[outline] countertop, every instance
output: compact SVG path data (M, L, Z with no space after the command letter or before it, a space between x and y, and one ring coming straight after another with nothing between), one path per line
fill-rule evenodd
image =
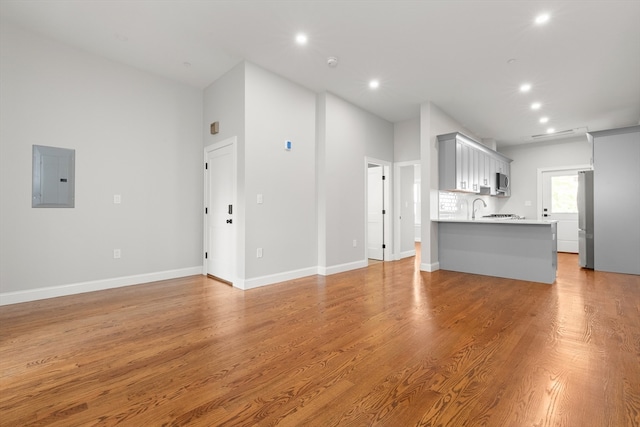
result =
M493 219L481 218L473 220L455 219L437 219L431 221L438 222L456 223L487 224L497 224L520 225L540 225L547 226L557 222L557 220L539 220L517 219Z

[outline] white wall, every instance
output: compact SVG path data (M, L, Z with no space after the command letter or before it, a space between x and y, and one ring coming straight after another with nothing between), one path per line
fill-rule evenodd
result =
M594 209L593 215L594 225L593 233L594 245L594 266L596 270L639 275L640 271L640 182L640 126L602 131L593 133L594 181L593 195Z
M203 121L202 125L203 143L205 147L225 140L231 137L236 137L237 147L236 191L238 204L234 211L234 221L236 229L236 247L235 260L236 269L234 273L237 279L241 281L245 279L245 147L245 63L242 62L236 66L204 90L203 99ZM210 131L210 124L219 121L219 133L213 136Z
M433 103L427 102L421 105L420 127L421 149L421 184L422 212L421 229L422 235L421 242L421 269L425 271L433 271L438 269L438 244L437 223L431 222L431 218L438 218L439 203L438 152L438 135L456 132L460 132L478 141L480 139Z
M277 274L315 271L317 264L315 140L316 95L311 91L250 63L246 63L246 110L245 137L246 245L246 278L249 279ZM256 258L256 248L263 248L263 258ZM285 150L285 140L293 142L291 151ZM263 194L263 204L256 204L257 194Z
M412 199L414 181L420 184L420 160L421 156L420 149L420 116L405 121L394 123L394 161L396 165L396 184L395 188L398 193L396 210L396 246L399 257L410 256L415 250L415 241L421 241L421 216L414 216L412 207L410 215L414 220L414 224L409 225L407 221L407 208L406 203L407 191L411 190ZM412 169L413 175L410 182L404 182L409 176L408 169ZM412 237L408 237L409 227L411 229Z
M330 273L366 265L365 231L366 227L365 184L365 156L388 162L393 162L393 128L392 124L345 101L329 93L320 94L318 106L325 109L317 116L325 121L317 123L324 128L320 131L318 153L318 176L320 192L321 214L320 218L324 220L318 224L321 243L324 253L319 255L318 260L325 263L319 265L321 273ZM357 240L357 246L353 248L353 240Z
M217 80L204 90L203 99L203 120L202 127L204 146L208 146L234 136L238 137L238 144L244 147L245 121L245 63L241 62L228 72ZM210 134L210 124L219 121L219 133L214 135Z
M538 189L537 185L538 169L543 168L589 165L591 162L592 148L585 135L561 140L514 146L508 146L498 149L501 153L513 160L510 172L511 197L507 198L496 199L498 212L516 214L531 219L536 219L541 209L537 204ZM527 201L531 201L531 206L524 206Z
M237 246L238 286L245 289L316 273L318 253L316 206L316 97L315 93L249 62L242 62L206 89L204 96L204 142L205 146L236 136L238 145L238 208L236 212ZM220 134L210 135L209 125L215 121L220 121ZM293 150L285 151L285 140L292 141ZM263 204L257 204L257 194L262 194ZM259 247L264 255L258 259L256 253Z
M394 124L394 162L400 162L420 160L420 117L415 118L400 122Z
M201 272L202 164L202 91L82 52L3 23L0 39L0 178L0 291L3 295L2 304L142 281L161 271L175 276ZM33 144L76 149L76 180L75 209L31 209L31 156ZM122 205L112 204L115 193L122 195ZM122 249L122 259L113 259L114 248ZM124 277L129 279L114 282L108 280Z

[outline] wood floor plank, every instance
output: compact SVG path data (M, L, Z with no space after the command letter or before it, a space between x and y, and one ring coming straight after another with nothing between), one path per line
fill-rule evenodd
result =
M600 426L623 427L640 425L640 277L579 269L576 255L559 254L558 279L551 285L444 271L421 272L419 256L325 277L314 276L243 292L201 275L61 298L0 307L0 426L276 426Z

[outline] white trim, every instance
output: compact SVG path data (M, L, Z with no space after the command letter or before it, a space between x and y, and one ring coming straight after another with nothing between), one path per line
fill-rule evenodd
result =
M204 147L204 163L207 163L209 153L227 146L231 146L233 158L232 173L233 177L232 188L232 200L235 211L234 214L235 223L233 225L232 244L231 251L233 255L232 266L232 275L233 273L232 284L240 283L243 287L244 281L239 278L238 269L238 255L237 247L239 220L238 209L237 186L237 166L238 162L237 147L237 136L233 136L218 142ZM205 169L203 176L204 185L203 186L204 191L203 200L203 238L202 267L202 275L208 275L207 264L207 260L204 255L209 250L208 227L208 216L204 212L204 207L208 207L209 188L208 183L208 169Z
M414 250L404 251L405 252L400 252L398 260L399 259L405 259L403 258L411 257L416 255L416 253L415 248Z
M327 276L344 272L357 269L364 268L368 267L368 261L366 258L365 260L357 261L349 263L342 264L326 267L318 267L318 274L320 275Z
M71 295L116 288L158 281L178 278L195 275L201 275L202 270L202 266L195 266L193 267L150 273L85 282L21 291L0 293L0 306Z
M259 287L270 285L313 275L317 275L318 267L308 267L310 268L301 269L254 278L249 279L245 279L241 285L234 283L234 287L245 290L253 289Z
M401 206L401 189L402 181L400 167L415 166L421 164L420 160L396 162L393 165L394 175L396 178L394 181L394 195L393 199L394 213L393 222L394 237L393 244L393 260L399 260L405 257L402 253L399 253L401 246L401 224L400 220ZM415 223L416 218L414 218L414 229L416 225ZM416 178L414 173L414 183Z
M544 172L583 170L592 170L594 166L590 165L573 165L571 166L565 166L551 167L537 168L537 212L537 219L539 220L543 219L542 214L542 203L543 205L542 196L543 198L542 191L543 189L542 176Z
M422 271L431 272L438 271L440 268L439 262L438 262L430 264L425 263L421 263L420 266L420 270Z

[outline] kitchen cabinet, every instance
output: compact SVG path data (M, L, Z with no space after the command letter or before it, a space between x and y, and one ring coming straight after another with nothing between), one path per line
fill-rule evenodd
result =
M557 221L506 220L502 221L462 220L438 220L438 249L439 265L442 270L447 270L551 284L555 282L557 267Z
M461 133L456 132L438 136L439 146L439 190L463 192L482 194L498 195L496 188L496 172L510 175L510 159ZM500 196L510 196L510 190L506 193L501 193Z

